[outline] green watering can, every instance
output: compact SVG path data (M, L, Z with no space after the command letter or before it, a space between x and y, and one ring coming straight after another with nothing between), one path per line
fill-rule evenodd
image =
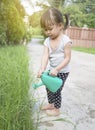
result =
M43 85L45 85L51 92L55 92L61 87L63 83L62 79L58 78L57 76L53 76L49 75L49 71L45 71L47 72L43 72L41 76L41 81L43 81L37 84L33 84L32 87L35 89Z

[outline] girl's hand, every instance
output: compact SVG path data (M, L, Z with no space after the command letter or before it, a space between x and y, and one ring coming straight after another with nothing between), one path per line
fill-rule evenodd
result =
M42 74L44 71L45 70L40 69L37 75L38 78L40 78Z
M52 76L57 76L58 71L56 69L52 69L49 74Z

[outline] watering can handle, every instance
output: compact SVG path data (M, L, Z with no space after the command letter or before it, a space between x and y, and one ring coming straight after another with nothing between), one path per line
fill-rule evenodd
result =
M45 73L47 73L49 76L50 70L49 70L42 72L41 76L42 75Z
M52 75L50 74L50 70L48 70L48 75L52 77L57 77L57 75Z

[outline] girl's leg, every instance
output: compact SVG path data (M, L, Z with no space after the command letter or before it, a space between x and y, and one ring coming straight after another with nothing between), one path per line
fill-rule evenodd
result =
M54 93L53 93L49 90L47 89L49 88L46 88L48 101L51 105L52 104L54 103Z
M57 91L57 92L54 93L54 100L55 98L54 103L55 108L59 109L61 106L62 97L61 94L62 89L67 78L69 73L59 73L58 76L60 78L63 80L63 84L62 85Z
M53 105L54 101L54 95L50 90L49 92L48 88L46 88L47 93L47 97L48 101L49 104L46 105L41 108L43 110L47 110L55 108L54 107L54 103Z
M54 98L53 102L54 100L54 105L55 109L49 110L48 109L47 114L52 116L56 116L60 114L59 108L61 107L61 100L62 100L61 96L61 92L65 82L67 78L69 73L59 73L58 76L60 78L63 80L63 84L60 88L59 90L58 88L58 91L54 93L53 98Z

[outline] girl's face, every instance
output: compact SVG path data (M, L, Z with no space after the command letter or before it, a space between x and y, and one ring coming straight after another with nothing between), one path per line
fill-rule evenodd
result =
M44 31L45 35L51 38L52 39L54 39L59 36L61 31L63 27L62 28L62 24L53 24L55 25L50 25L45 28Z

